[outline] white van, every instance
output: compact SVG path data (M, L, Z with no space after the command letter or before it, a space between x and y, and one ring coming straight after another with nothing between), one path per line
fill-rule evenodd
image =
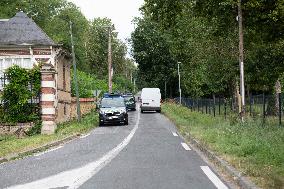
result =
M156 111L160 113L161 111L161 96L160 89L158 88L143 88L142 91L141 96L141 100L140 98L141 103L140 107L142 114L145 111Z

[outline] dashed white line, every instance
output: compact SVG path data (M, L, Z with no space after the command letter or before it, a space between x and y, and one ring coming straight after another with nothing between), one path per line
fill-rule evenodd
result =
M57 150L63 147L64 146L58 146L60 147L53 148L46 151L35 154L34 156L37 157L50 152Z
M177 136L179 135L175 132L172 132L173 136Z
M215 186L219 189L228 189L228 187L216 176L208 166L201 166L201 168L203 171Z
M185 143L181 143L181 144L185 150L190 151L191 150L189 146Z

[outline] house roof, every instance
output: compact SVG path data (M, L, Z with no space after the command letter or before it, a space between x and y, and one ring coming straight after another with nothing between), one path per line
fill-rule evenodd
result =
M47 35L36 23L23 12L18 12L15 16L8 20L0 20L0 44L1 46L10 45L37 45L56 46L57 44L49 37Z

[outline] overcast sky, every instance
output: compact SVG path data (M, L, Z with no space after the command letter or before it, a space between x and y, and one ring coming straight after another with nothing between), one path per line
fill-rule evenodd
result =
M131 33L134 29L134 25L130 22L132 21L134 17L140 16L139 8L143 5L144 1L145 0L68 0L76 4L80 8L82 12L86 17L88 20L98 17L107 17L111 19L115 26L119 39L120 39L125 42L125 38L130 38Z

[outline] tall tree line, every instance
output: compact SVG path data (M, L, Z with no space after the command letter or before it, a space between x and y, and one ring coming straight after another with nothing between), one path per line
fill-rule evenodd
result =
M73 32L77 65L78 69L89 74L94 74L99 79L107 79L107 73L108 69L107 60L108 34L106 26L111 26L115 29L110 19L104 18L96 18L90 21L84 16L78 7L74 4L65 0L0 0L0 18L11 18L19 11L24 11L31 18L56 42L63 45L63 47L71 51L71 46L69 30L69 21L72 21L73 25ZM112 32L113 65L116 75L123 76L126 80L125 70L131 72L136 69L128 65L130 60L133 66L133 61L126 58L127 49L126 44L119 40L116 32Z
M140 8L144 17L136 20L137 29L132 33L133 56L139 65L138 68L138 74L141 79L141 85L148 85L160 87L163 91L165 81L168 81L168 87L173 91L171 95L175 96L177 92L177 62L181 62L182 87L184 95L189 96L206 96L214 94L218 94L231 95L235 90L239 82L238 43L237 0L210 0L206 1L200 0L177 1L165 0L145 0L144 6ZM244 23L245 68L245 82L248 90L258 92L263 91L268 91L272 92L275 82L283 78L284 68L284 0L242 0Z

